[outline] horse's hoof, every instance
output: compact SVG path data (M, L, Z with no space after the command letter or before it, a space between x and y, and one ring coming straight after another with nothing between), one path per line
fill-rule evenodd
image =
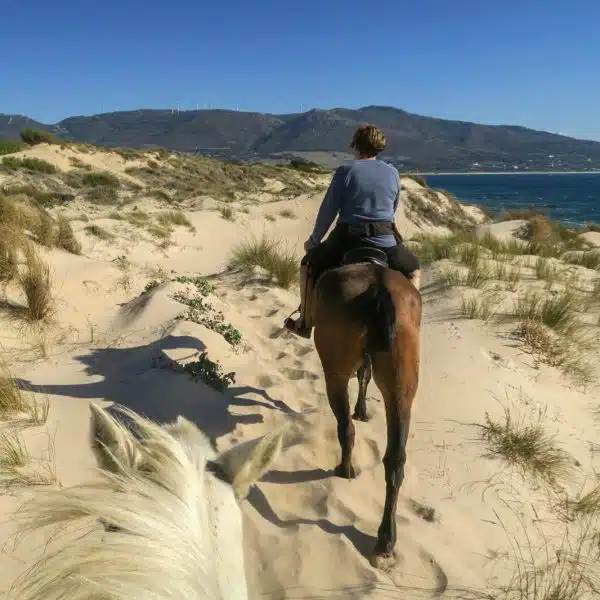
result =
M372 567L379 570L386 572L390 571L396 566L397 562L397 557L394 551L390 552L382 553L375 553L370 557L369 561Z
M354 412L352 418L357 421L364 422L368 422L368 416L366 412Z
M336 466L334 470L334 474L339 477L347 479L354 479L356 476L356 474L353 466L349 465L347 467L341 464Z

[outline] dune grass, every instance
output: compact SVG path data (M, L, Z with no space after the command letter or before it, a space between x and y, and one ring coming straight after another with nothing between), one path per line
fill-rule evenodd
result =
M26 247L25 258L26 256L25 271L19 278L19 283L26 299L26 307L23 313L24 317L29 321L36 322L47 320L52 314L54 306L54 301L52 291L52 282L49 267L41 258L34 246L30 245Z
M193 231L196 229L188 218L182 211L176 210L172 210L170 211L166 211L159 213L156 217L156 219L161 226L168 227L169 225L180 226L184 226Z
M101 240L105 241L112 240L115 236L100 226L96 224L90 224L83 229L89 234Z
M234 248L229 264L233 268L241 268L250 272L256 267L264 269L272 280L279 286L287 290L299 279L299 259L293 251L277 238L263 234L260 238L251 238Z
M18 418L26 417L27 421L33 424L42 424L46 422L49 409L49 403L47 397L39 401L29 392L21 388L18 384L6 361L0 357L0 421L14 420Z
M490 455L503 460L509 465L518 469L523 475L531 477L538 482L543 482L554 487L561 481L569 477L571 473L573 462L571 457L563 450L556 445L553 437L548 434L541 422L533 423L527 423L523 420L514 420L509 408L505 408L503 418L494 419L486 411L484 424L479 425L482 440L487 444Z
M76 238L70 223L63 215L58 218L58 231L56 241L56 245L61 248L72 254L80 255L82 250L80 242Z
M553 296L548 296L533 292L528 292L521 295L517 298L512 315L520 319L539 322L556 331L564 333L573 333L578 327L577 308L582 300L569 291L564 291Z
M461 300L461 311L464 316L470 319L480 319L484 321L490 321L495 315L495 308L499 302L499 297L495 294L484 294L480 296L470 295L472 296L463 296Z

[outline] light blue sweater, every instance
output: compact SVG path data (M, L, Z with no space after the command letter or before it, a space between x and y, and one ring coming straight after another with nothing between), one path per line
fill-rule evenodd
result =
M319 210L313 232L310 238L310 244L314 247L320 242L339 213L338 222L346 224L368 223L374 221L394 221L400 194L400 177L397 169L388 163L375 159L358 159L337 168ZM393 235L383 235L366 238L373 244L380 247L390 247L397 244Z

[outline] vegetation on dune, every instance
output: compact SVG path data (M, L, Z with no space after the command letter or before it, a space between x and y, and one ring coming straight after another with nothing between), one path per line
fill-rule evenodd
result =
M46 174L53 174L57 172L57 168L51 163L42 159L31 157L26 157L22 158L10 156L5 156L0 163L0 168L7 170L21 170Z
M4 155L11 154L18 152L24 149L25 145L20 141L6 140L0 140L0 155Z
M599 269L600 253L597 249L589 249L579 236L579 232L551 222L546 217L529 213L515 216L526 216L526 223L515 237L503 241L488 233L478 234L471 228L446 235L418 234L408 243L425 265L445 259L450 262L439 270L438 281L443 287L458 286L472 288L476 293L462 296L460 309L465 318L485 320L516 321L516 328L513 333L538 364L546 364L559 368L564 375L575 383L584 387L595 381L597 376L591 360L585 354L591 347L587 341L594 325L583 317L600 307L600 279L593 279L591 284L574 269L575 265L594 270ZM545 288L519 292L513 300L499 295L501 291L518 292L520 284L532 276ZM600 317L595 320L600 326Z
M490 456L500 458L512 467L516 467L522 474L539 482L543 482L554 487L567 478L572 474L573 460L567 453L556 445L555 440L546 430L541 420L541 415L537 422L529 423L523 418L515 419L509 408L505 408L503 418L495 419L486 412L484 424L478 425L482 440L486 443Z
M57 143L56 138L50 133L46 131L27 128L21 131L20 134L21 140L25 143L31 145L36 145L42 143L49 143L47 144Z
M28 245L25 252L26 257L25 270L19 277L19 283L26 300L26 307L24 313L24 317L28 320L34 322L47 320L53 312L54 302L52 291L52 282L49 266L43 261L35 248L31 245Z
M263 269L271 279L275 281L282 288L287 289L297 282L299 277L299 257L280 240L263 234L260 238L251 238L234 248L229 265L233 268L240 268L248 272L253 272L256 267Z

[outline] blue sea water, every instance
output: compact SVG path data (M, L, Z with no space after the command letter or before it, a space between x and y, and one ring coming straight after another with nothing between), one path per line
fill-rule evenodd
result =
M514 174L478 174L424 175L430 187L444 189L454 194L460 202L483 205L493 214L498 214L504 211L535 208L550 218L571 226L581 226L586 222L600 223L600 173L526 173Z

